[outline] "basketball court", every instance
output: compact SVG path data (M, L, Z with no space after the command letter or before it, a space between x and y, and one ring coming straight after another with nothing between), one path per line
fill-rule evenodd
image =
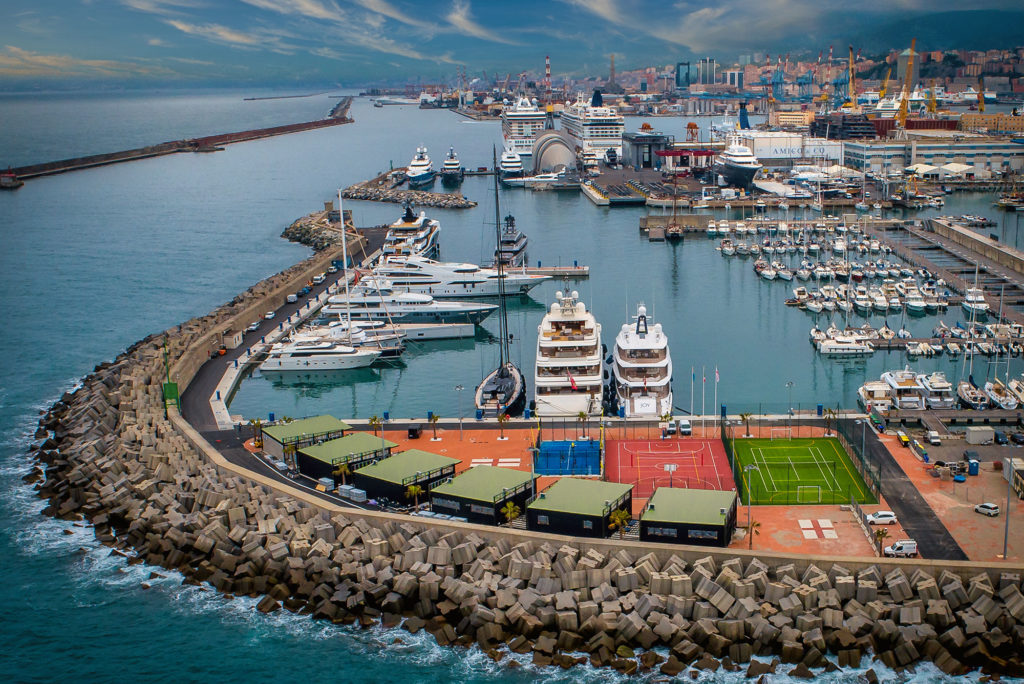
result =
M610 440L606 441L605 472L606 480L635 485L634 498L650 497L657 487L669 487L729 491L736 490L730 466L720 440L684 438L680 439L626 440Z

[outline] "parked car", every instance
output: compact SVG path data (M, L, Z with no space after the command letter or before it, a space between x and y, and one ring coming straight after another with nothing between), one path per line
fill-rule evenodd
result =
M299 290L298 293L299 296L304 296L310 293L311 292L311 288L309 286L305 286Z
M992 517L998 516L1000 510L997 504L987 502L978 504L974 508L975 512Z
M296 294L289 294L286 298L286 302L289 303L296 303L298 300L298 295Z
M883 549L883 556L888 557L916 557L918 554L918 548L916 540L900 540Z
M269 311L265 313L264 317L266 320L270 320L276 317L276 312L274 311Z
M258 330L260 325L261 324L257 321L249 325L246 329L249 332L254 332Z
M994 440L997 445L1004 445L1008 444L1008 440L1007 436L1005 432L998 430L994 430Z
M866 516L866 522L870 525L888 525L897 523L897 518L894 512L890 511L878 511Z
M328 267L327 272L331 274L337 273L339 269L338 268L338 267L332 264L332 265Z
M1009 435L1010 441L1018 445L1024 445L1024 433L1020 432L1014 432Z
M678 422L678 430L680 435L688 436L692 435L692 429L691 422L687 419L680 419Z

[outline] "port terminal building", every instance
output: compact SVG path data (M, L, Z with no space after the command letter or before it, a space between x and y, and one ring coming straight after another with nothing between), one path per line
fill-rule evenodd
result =
M761 164L767 169L787 169L797 164L813 164L821 166L827 166L835 164L842 166L844 162L844 147L842 141L806 135L801 133L781 131L739 130L734 134L740 144L748 147Z
M738 497L735 491L706 490L660 487L652 495L640 516L640 540L645 541L721 547L729 545L736 527Z
M268 455L282 460L286 454L290 456L303 447L342 437L351 427L346 423L330 415L323 415L287 422L283 422L262 427L260 431L263 445L263 451Z
M631 511L633 485L569 477L565 477L558 480L541 493L527 506L527 529L589 538L607 538L614 532L609 528L611 512L618 510Z
M529 473L507 468L482 465L474 467L431 489L429 494L432 512L464 518L470 522L495 525L506 521L506 517L501 511L509 503L515 504L522 513L535 490L536 478Z
M296 462L299 472L315 479L332 476L335 469L342 464L347 464L352 471L378 460L391 456L392 450L398 444L369 433L354 432L343 437L299 448L296 455Z
M428 501L428 492L440 483L452 478L459 460L416 449L410 449L380 460L354 471L352 478L353 485L365 491L370 498L387 498L397 502L407 501L405 494L410 485L419 485L423 491L420 501Z
M907 139L895 140L860 140L844 142L846 165L861 171L881 173L900 172L917 164L939 167L950 164L960 164L972 168L970 176L981 179L1009 172L1020 173L1024 167L1024 144L1016 143L1009 139L983 136L957 131L907 131Z

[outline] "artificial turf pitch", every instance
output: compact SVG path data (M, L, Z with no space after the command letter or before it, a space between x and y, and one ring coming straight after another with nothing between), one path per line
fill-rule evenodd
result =
M735 438L733 444L737 471L740 477L744 504L749 493L751 504L843 504L853 500L859 503L878 503L837 438L755 439ZM747 465L754 465L757 469L745 470Z

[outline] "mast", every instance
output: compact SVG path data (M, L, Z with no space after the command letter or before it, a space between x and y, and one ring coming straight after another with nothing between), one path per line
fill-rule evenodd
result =
M348 264L347 245L347 232L345 224L342 202L342 192L339 188L338 195L339 221L342 231L343 255L343 263L342 272L345 285L346 334L351 347L352 335L352 327L350 301L349 279L347 271Z
M501 341L499 347L499 377L504 377L508 375L506 364L509 360L508 337L508 326L505 293L504 271L501 256L501 228L498 183L498 176L496 172L493 177L495 204L495 223L497 256L496 261L498 276L499 318L499 333ZM492 165L496 170L497 164L496 148L492 146Z

